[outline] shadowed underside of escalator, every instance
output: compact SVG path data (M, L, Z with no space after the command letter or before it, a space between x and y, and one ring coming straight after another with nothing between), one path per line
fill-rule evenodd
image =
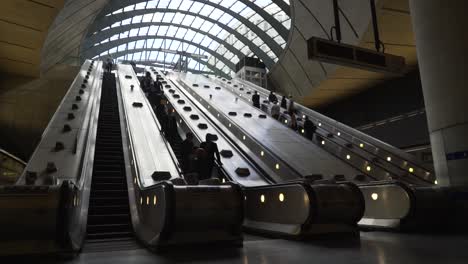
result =
M94 162L87 228L87 243L85 249L89 248L90 242L119 241L119 243L126 240L134 241L134 234L132 228L129 206L128 194L124 164L119 113L116 89L116 79L114 74L106 73L104 75L98 126Z

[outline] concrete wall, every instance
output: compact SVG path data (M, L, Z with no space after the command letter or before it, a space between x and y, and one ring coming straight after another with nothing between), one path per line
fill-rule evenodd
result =
M42 78L31 78L14 75L4 74L0 76L0 147L26 161L27 161L34 150L44 130L74 78L79 68L71 67L60 67Z

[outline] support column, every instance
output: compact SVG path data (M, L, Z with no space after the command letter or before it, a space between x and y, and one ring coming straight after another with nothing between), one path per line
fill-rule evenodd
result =
M468 12L468 0L410 0L410 5L413 27L415 34L418 59L426 109L433 155L436 175L438 184L446 186L468 186Z

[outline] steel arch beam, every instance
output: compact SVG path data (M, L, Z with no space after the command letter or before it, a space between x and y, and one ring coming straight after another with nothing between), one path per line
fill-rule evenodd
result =
M227 74L216 67L210 64L205 61L194 58L190 58L204 65L209 69L216 75L222 76L226 78L231 79L231 77ZM118 52L112 53L111 54L114 58L122 56L129 54L132 54L143 51L151 51L152 49L149 49L142 48L140 49L136 49ZM198 71L196 69L192 69L192 72ZM163 62L166 64L171 64L173 63ZM136 60L135 62L137 63L140 61ZM157 49L153 49L154 50L156 50ZM189 70L191 69L190 67Z
M196 13L181 10L173 9L165 9L157 8L155 9L148 9L136 10L128 12L116 14L114 15L101 17L98 22L93 25L88 32L88 36L84 41L83 47L88 46L87 39L92 36L93 33L101 30L106 27L110 26L115 23L138 15L143 15L149 13L165 12L168 13L179 13L187 15L197 16L207 21L217 25L221 28L232 34L240 41L249 47L250 50L264 62L267 68L271 68L275 64L274 60L259 47L254 43L243 35L238 32L230 27L220 22L205 16L199 15ZM279 45L277 46L282 49ZM276 46L278 44L275 42Z
M179 25L171 23L163 22L142 22L144 23L131 24L117 27L108 29L104 31L102 31L98 34L92 35L88 37L84 48L85 50L94 46L94 43L98 43L117 34L123 33L132 29L134 29L149 26L173 26L192 30L198 33L205 34L211 39L225 46L228 50L234 54L240 59L245 55L233 46L225 41L207 32L181 24ZM148 34L145 36L153 36Z
M269 23L279 34L284 40L288 39L289 30L280 22L262 8L257 5L249 0L237 0L243 3L247 6L249 7L253 10ZM209 2L205 0L204 0L200 2Z
M276 55L278 58L283 50L280 45L264 31L257 26L249 20L235 12L225 7L207 0L191 0L197 2L211 6L225 13L230 15L238 20L252 31L258 35L270 48ZM101 17L105 17L105 14L111 13L119 9L132 5L148 1L144 0L121 0L115 1L111 1L111 4L106 6L100 13ZM276 19L267 13L270 18L275 20ZM199 16L201 15L194 12L195 16ZM241 0L247 5L245 2L248 2L248 0ZM287 33L284 39L288 40ZM149 9L141 9L144 10L151 10ZM131 13L129 12L123 12L126 13ZM181 9L177 11L182 11Z
M221 61L232 70L235 71L235 65L225 57L216 52L201 45L187 40L174 37L166 36L155 35L151 36L144 36L132 37L110 41L106 43L100 45L94 46L85 51L84 54L87 58L91 58L115 47L135 41L139 40L154 39L164 39L173 40L189 44L207 52L216 58ZM153 51L159 51L159 49L151 48L151 49L147 48L142 50ZM125 50L123 54L131 52L134 53L133 51L137 49L133 49L131 50Z
M273 0L271 1L277 5L277 6L281 8L281 10L285 12L289 17L291 16L291 12L290 8L291 9L290 5L289 5L282 0Z

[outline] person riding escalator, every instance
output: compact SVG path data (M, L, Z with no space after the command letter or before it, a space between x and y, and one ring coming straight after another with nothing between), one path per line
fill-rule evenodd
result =
M220 166L222 165L221 159L217 144L213 141L213 136L215 135L207 134L206 137L206 141L201 143L200 147L202 147L206 152L206 159L205 163L206 167L206 171L202 174L204 175L199 175L199 180L211 178L212 172L215 162L215 156Z

